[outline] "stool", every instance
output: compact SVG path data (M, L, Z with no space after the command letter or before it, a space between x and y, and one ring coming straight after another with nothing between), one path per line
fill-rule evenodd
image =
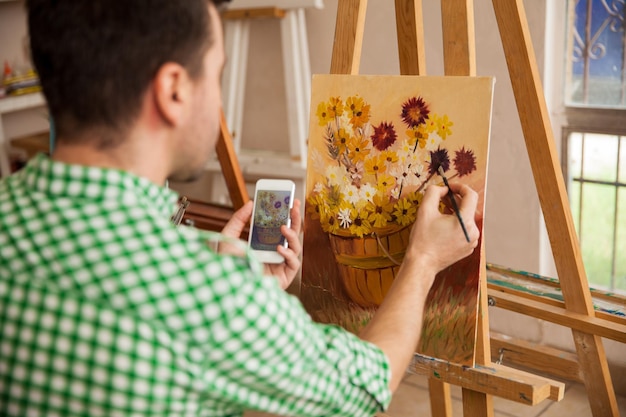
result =
M308 127L311 73L304 10L311 7L323 8L323 0L233 0L228 8L223 14L225 25L225 48L229 59L224 76L224 111L228 127L232 131L235 150L239 153L241 146L241 134L243 119L243 102L248 55L250 20L254 18L268 17L281 18L281 35L286 97L289 104L287 117L290 146L290 155L293 160L299 160L302 167L306 167L307 153L306 142Z

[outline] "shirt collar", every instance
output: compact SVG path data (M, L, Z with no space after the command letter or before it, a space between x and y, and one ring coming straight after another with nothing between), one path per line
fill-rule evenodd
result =
M43 154L39 154L30 160L26 167L22 171L27 185L31 188L46 194L60 197L79 198L94 201L112 202L116 201L126 205L141 205L157 211L158 215L165 216L171 216L175 210L178 194L174 191L166 187L157 185L146 178L140 177L123 170L71 164L55 161Z

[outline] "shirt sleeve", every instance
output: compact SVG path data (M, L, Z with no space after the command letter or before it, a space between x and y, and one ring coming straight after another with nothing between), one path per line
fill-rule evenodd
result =
M377 347L336 326L314 323L298 299L282 291L275 280L255 275L246 263L234 258L220 257L206 265L212 283L194 294L201 295L195 307L203 313L203 322L187 330L196 347L202 351L199 377L205 391L204 406L210 409L236 410L254 409L277 414L295 416L367 416L386 409L392 399L389 388L390 368L386 355Z

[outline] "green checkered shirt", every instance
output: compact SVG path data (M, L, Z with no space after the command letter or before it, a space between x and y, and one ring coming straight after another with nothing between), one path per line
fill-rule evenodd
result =
M254 258L218 255L207 245L217 234L186 227L175 227L169 220L176 206L176 193L123 171L63 164L39 155L17 174L0 181L0 416L235 416L250 408L285 415L320 416L368 416L386 407L390 401L388 360L379 349L338 328L313 323L297 299L281 290L275 280L260 275L261 267Z

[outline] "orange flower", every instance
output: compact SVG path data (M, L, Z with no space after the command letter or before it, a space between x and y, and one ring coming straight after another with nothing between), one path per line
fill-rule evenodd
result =
M368 147L368 141L360 137L352 136L348 144L348 156L352 162L363 162L371 150Z
M346 101L346 106L350 120L350 124L355 128L361 127L369 121L370 115L370 105L365 103L361 97L355 96L351 96Z

